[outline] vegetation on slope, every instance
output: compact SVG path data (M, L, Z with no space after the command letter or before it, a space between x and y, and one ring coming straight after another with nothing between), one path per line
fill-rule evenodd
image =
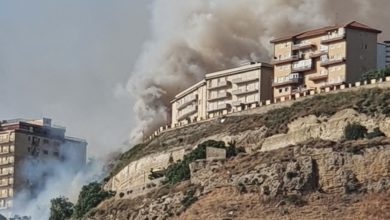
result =
M291 107L287 107L273 110L261 116L260 122L268 128L266 136L271 136L275 134L284 133L288 131L287 125L294 120L308 115L325 116L330 116L343 109L351 108L361 113L364 113L370 116L374 116L376 114L383 114L390 117L390 90L384 90L376 88L374 89L364 89L357 91L352 91L336 93L332 94L320 95L294 103Z
M165 178L166 183L174 184L182 181L190 179L190 171L189 164L197 160L206 158L206 148L208 147L221 148L226 149L226 155L228 158L236 156L240 152L245 151L241 148L236 148L234 141L230 143L226 147L225 142L221 141L209 140L198 145L196 149L184 156L183 160L172 164L168 167L165 173L166 180Z
M49 220L63 220L71 218L71 215L72 217L74 211L74 207L73 203L69 202L70 201L66 198L64 197L61 197L53 199L51 201L50 215Z
M358 112L367 114L370 116L377 114L383 114L390 117L390 89L378 89L380 88L366 89L363 88L357 91L349 91L312 96L312 97L295 102L292 106L271 110L263 114L238 116L229 116L222 125L217 120L193 125L178 129L174 131L169 131L157 139L149 143L141 144L135 146L123 154L116 160L116 164L110 175L110 177L116 174L129 163L149 154L159 152L173 146L170 145L180 146L197 142L202 138L220 133L225 133L233 135L244 131L260 129L263 126L267 127L265 138L276 134L286 133L288 129L287 125L296 119L310 115L323 116L330 116L341 110L348 108L354 109ZM170 143L164 142L171 137ZM172 138L176 138L176 142L172 142Z
M78 198L78 200L74 208L74 215L76 218L80 218L84 216L90 210L95 207L101 202L106 199L112 197L115 193L106 191L102 188L102 184L95 182L90 183L90 184L83 186Z

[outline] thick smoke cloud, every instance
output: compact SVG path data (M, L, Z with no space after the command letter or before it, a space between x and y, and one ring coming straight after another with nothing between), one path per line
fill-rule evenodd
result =
M152 33L150 41L146 44L136 64L128 83L128 89L135 97L134 110L138 118L138 127L133 132L133 137L139 137L141 130L152 131L162 125L169 123L170 100L179 92L201 79L206 73L236 66L246 60L269 61L272 47L269 42L272 38L302 31L324 25L332 25L349 21L357 20L372 26L383 29L388 37L390 28L385 25L390 18L386 11L389 5L388 1L384 0L373 1L363 0L293 0L212 0L196 1L162 0L153 2L151 23Z
M104 0L60 0L56 1L46 0L25 1L21 0L0 1L0 119L50 117L56 123L67 127L67 134L87 139L89 144L88 150L89 156L104 157L113 150L120 150L132 127L133 118L131 109L132 103L131 97L124 88L134 61L142 47L143 40L148 34L148 18L147 1L125 0L108 1Z

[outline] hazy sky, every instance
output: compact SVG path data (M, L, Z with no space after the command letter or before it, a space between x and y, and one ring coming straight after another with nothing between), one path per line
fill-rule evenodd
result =
M89 143L89 154L94 155L108 152L111 146L120 145L129 134L132 125L131 118L132 111L130 98L123 89L126 83L135 60L149 32L149 18L148 1L124 0L68 0L64 1L44 0L27 1L23 0L0 0L0 119L51 117L55 123L66 126L70 135L86 138Z
M338 22L357 20L385 31L379 39L389 39L389 29L388 0L271 0L195 0L191 1L173 0L0 0L0 119L51 117L55 123L68 127L68 135L85 138L89 143L89 155L104 155L119 147L130 135L131 130L149 125L160 126L160 122L166 123L169 113L169 101L174 94L203 77L204 73L232 66L247 58L269 57L270 39L277 36L294 33L321 25L332 24L337 17ZM139 119L143 120L147 123L139 123ZM131 96L127 90L135 96Z

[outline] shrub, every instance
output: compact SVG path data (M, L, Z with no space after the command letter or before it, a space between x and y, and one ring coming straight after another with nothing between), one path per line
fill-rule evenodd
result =
M167 183L174 184L184 180L190 179L190 173L189 164L195 161L195 160L204 159L206 158L206 147L225 148L225 143L222 141L209 140L198 145L198 147L188 154L184 156L183 160L182 161L178 161L168 166L165 173L165 178L166 176L165 183Z
M184 197L181 201L181 205L182 204L184 208L188 208L190 206L195 202L199 199L198 198L194 196L195 192L195 190L194 189L191 189L187 190Z
M242 194L247 193L247 191L246 187L243 183L239 183L237 187L238 191Z
M113 196L115 194L112 192L104 191L101 184L96 182L92 182L92 183L83 186L78 198L77 204L75 206L74 214L76 218L81 218L89 211L93 208L95 208L99 203L108 198Z
M122 198L123 198L125 194L122 192L120 194L119 192L119 197Z
M64 220L69 218L72 216L74 209L74 205L70 202L69 202L67 198L63 197L59 197L51 200L50 215L49 220Z
M373 128L375 129L371 132L367 134L367 138L370 139L372 139L378 137L382 137L386 135L377 127L378 128Z
M287 172L287 174L286 174L288 179L290 179L290 180L298 176L298 173L294 172Z
M354 140L363 139L367 134L367 129L363 126L358 123L349 123L344 129L344 136L346 140Z
M152 168L149 175L148 174L148 179L150 180L159 179L157 178L162 178L165 174L166 170L164 170L154 171Z

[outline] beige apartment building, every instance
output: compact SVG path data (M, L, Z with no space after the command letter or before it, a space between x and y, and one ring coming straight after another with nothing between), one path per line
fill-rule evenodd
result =
M360 80L361 75L370 70L376 69L377 63L377 35L382 32L355 21L344 25L330 26L293 35L281 38L275 39L270 42L274 44L274 56L272 63L274 66L274 79L272 84L275 101L280 99L292 97L296 93L313 90L320 90L326 87L337 86L346 83L353 83Z
M271 64L252 62L249 64L236 68L210 73L205 75L205 79L184 91L178 94L172 102L172 126L179 125L184 125L196 121L214 117L221 115L254 107L259 106L261 102L272 99L272 89L271 84L273 77L273 69Z
M32 166L30 162L42 162L56 160L60 161L67 160L72 160L72 168L68 167L65 169L80 169L85 165L86 159L86 141L65 136L65 127L56 126L51 124L51 119L44 118L39 120L28 120L24 119L6 120L0 121L0 213L8 215L12 213L12 209L14 205L13 197L22 190L29 192L32 196L36 195L37 191L42 185L45 179L45 175L51 175L47 172L40 178L34 179L30 179L36 167Z

